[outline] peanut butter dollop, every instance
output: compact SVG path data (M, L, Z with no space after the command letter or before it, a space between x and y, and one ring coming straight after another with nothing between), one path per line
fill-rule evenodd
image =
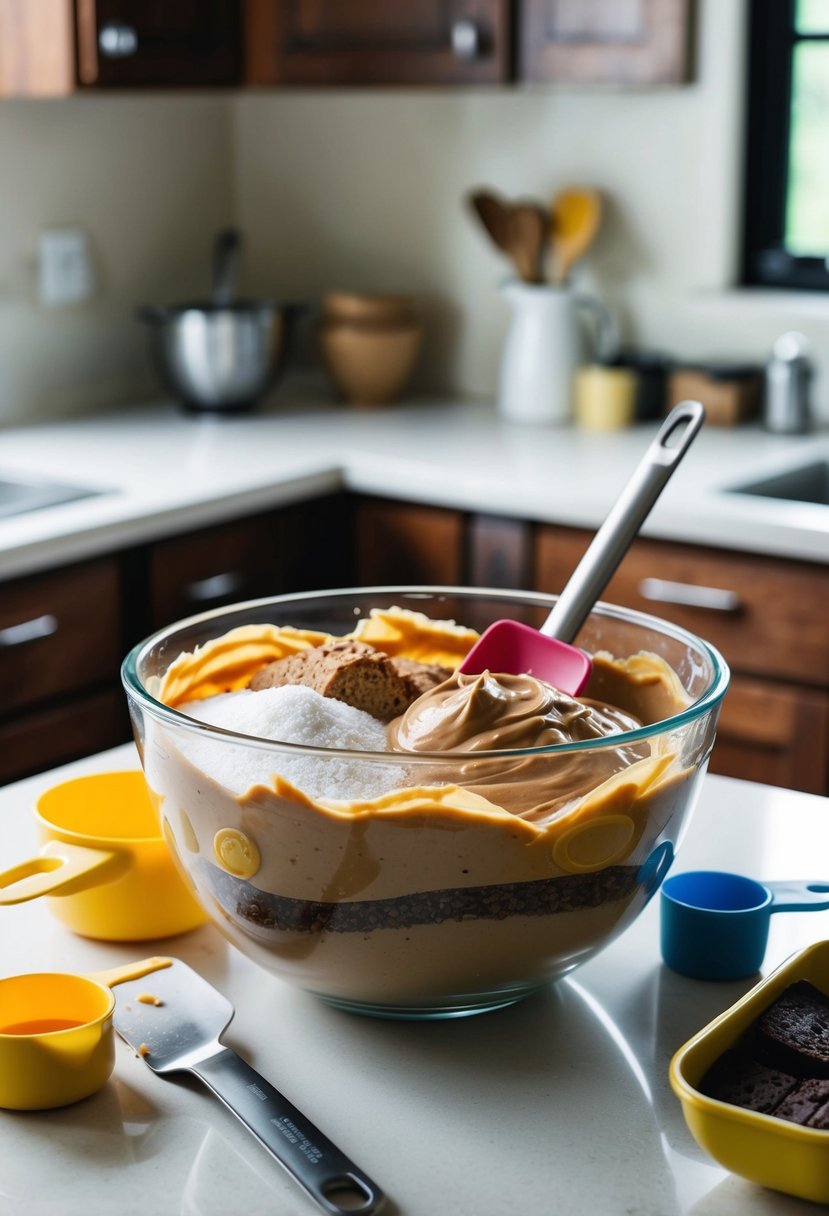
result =
M543 749L562 744L602 739L636 729L641 723L629 713L608 704L578 700L529 675L494 674L488 671L478 675L457 673L420 698L386 728L390 751L472 752L469 762L443 769L437 756L431 779L438 782L452 778L465 788L503 807L509 812L535 822L548 822L575 800L590 792L614 773L650 753L648 747L603 747L553 756L542 750L527 754L525 749ZM525 755L512 754L520 748Z
M602 737L637 728L641 723L631 715L611 706L577 700L548 684L528 675L495 674L486 671L480 674L456 674L420 697L405 713L390 724L387 732L390 749L397 751L487 751L544 747Z

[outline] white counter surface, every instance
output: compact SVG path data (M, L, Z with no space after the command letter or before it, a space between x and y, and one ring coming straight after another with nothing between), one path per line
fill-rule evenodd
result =
M719 1168L692 1140L667 1080L669 1058L682 1043L751 987L751 981L705 984L669 972L658 956L658 901L654 899L634 925L601 955L546 991L503 1011L436 1023L393 1022L342 1013L258 970L209 927L160 943L118 946L77 938L49 915L44 900L0 909L3 974L42 970L90 971L162 952L184 959L233 1001L237 1013L223 1040L245 1057L389 1194L388 1216L542 1216L807 1216L815 1207L757 1187ZM173 1216L311 1216L317 1209L223 1106L194 1080L161 1080L118 1039L114 1075L99 1093L66 1109L25 1113L0 1111L0 1216ZM826 799L710 776L674 868L738 869L755 877L816 879L815 860L829 853L829 803ZM106 768L137 767L135 748L129 745L0 790L0 867L21 861L34 850L30 808L38 793L63 777ZM764 973L804 946L829 936L829 911L774 916Z
M596 435L573 428L529 427L500 421L489 404L432 403L371 410L287 405L236 418L190 417L171 404L58 423L0 431L0 476L36 474L109 491L81 501L0 520L0 578L6 578L345 487L356 491L470 510L595 529L603 519L655 431L656 424ZM751 427L727 429L708 426L700 435L642 529L643 535L826 563L829 559L829 511L827 507L727 493L729 487L829 456L829 431L805 437L777 437Z

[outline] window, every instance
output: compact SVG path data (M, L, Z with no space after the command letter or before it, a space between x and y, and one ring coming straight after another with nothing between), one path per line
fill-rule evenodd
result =
M744 212L743 282L750 285L829 291L829 0L751 0L747 161Z

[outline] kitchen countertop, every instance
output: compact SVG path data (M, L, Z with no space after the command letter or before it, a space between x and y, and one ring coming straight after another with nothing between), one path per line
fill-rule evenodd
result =
M756 1187L717 1166L691 1139L666 1077L670 1056L684 1041L751 987L751 981L709 984L678 977L658 960L658 900L654 900L621 938L571 976L508 1010L431 1024L387 1021L342 1013L259 970L208 926L160 944L113 945L76 938L48 913L44 900L2 909L2 973L44 970L91 971L163 951L186 961L230 998L238 1011L223 1040L243 1055L387 1191L389 1216L498 1216L506 1212L555 1212L557 1216L800 1216L817 1209L800 1201ZM33 1216L162 1216L309 1215L317 1209L222 1105L194 1080L157 1078L119 1039L113 1078L86 1101L59 1110L27 1113L0 1111L0 1214ZM737 869L760 878L815 878L813 861L829 852L829 800L708 775L675 867ZM22 860L35 844L29 810L38 793L63 777L108 768L138 767L134 745L125 746L0 790L0 867ZM773 917L764 975L804 945L829 936L829 911Z
M366 410L289 404L234 418L186 415L172 404L0 431L0 476L43 475L104 490L100 496L0 520L0 579L31 572L339 489L591 529L598 527L644 451L656 424L610 433L589 433L573 428L522 426L499 419L490 403L430 403ZM829 431L798 437L773 436L755 427L727 428L705 427L643 527L642 535L825 563L829 561L829 507L729 494L727 488L829 455Z

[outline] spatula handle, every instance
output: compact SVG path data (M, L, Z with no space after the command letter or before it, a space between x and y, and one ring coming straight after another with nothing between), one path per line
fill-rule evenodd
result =
M705 416L703 406L697 401L684 401L675 406L667 417L567 583L555 607L540 628L541 634L571 643L618 566L670 477L701 427ZM684 430L676 443L669 442L684 425Z
M342 1214L366 1216L377 1211L384 1197L377 1185L352 1162L273 1086L231 1049L221 1048L215 1055L189 1068L244 1124L325 1212L338 1216Z

